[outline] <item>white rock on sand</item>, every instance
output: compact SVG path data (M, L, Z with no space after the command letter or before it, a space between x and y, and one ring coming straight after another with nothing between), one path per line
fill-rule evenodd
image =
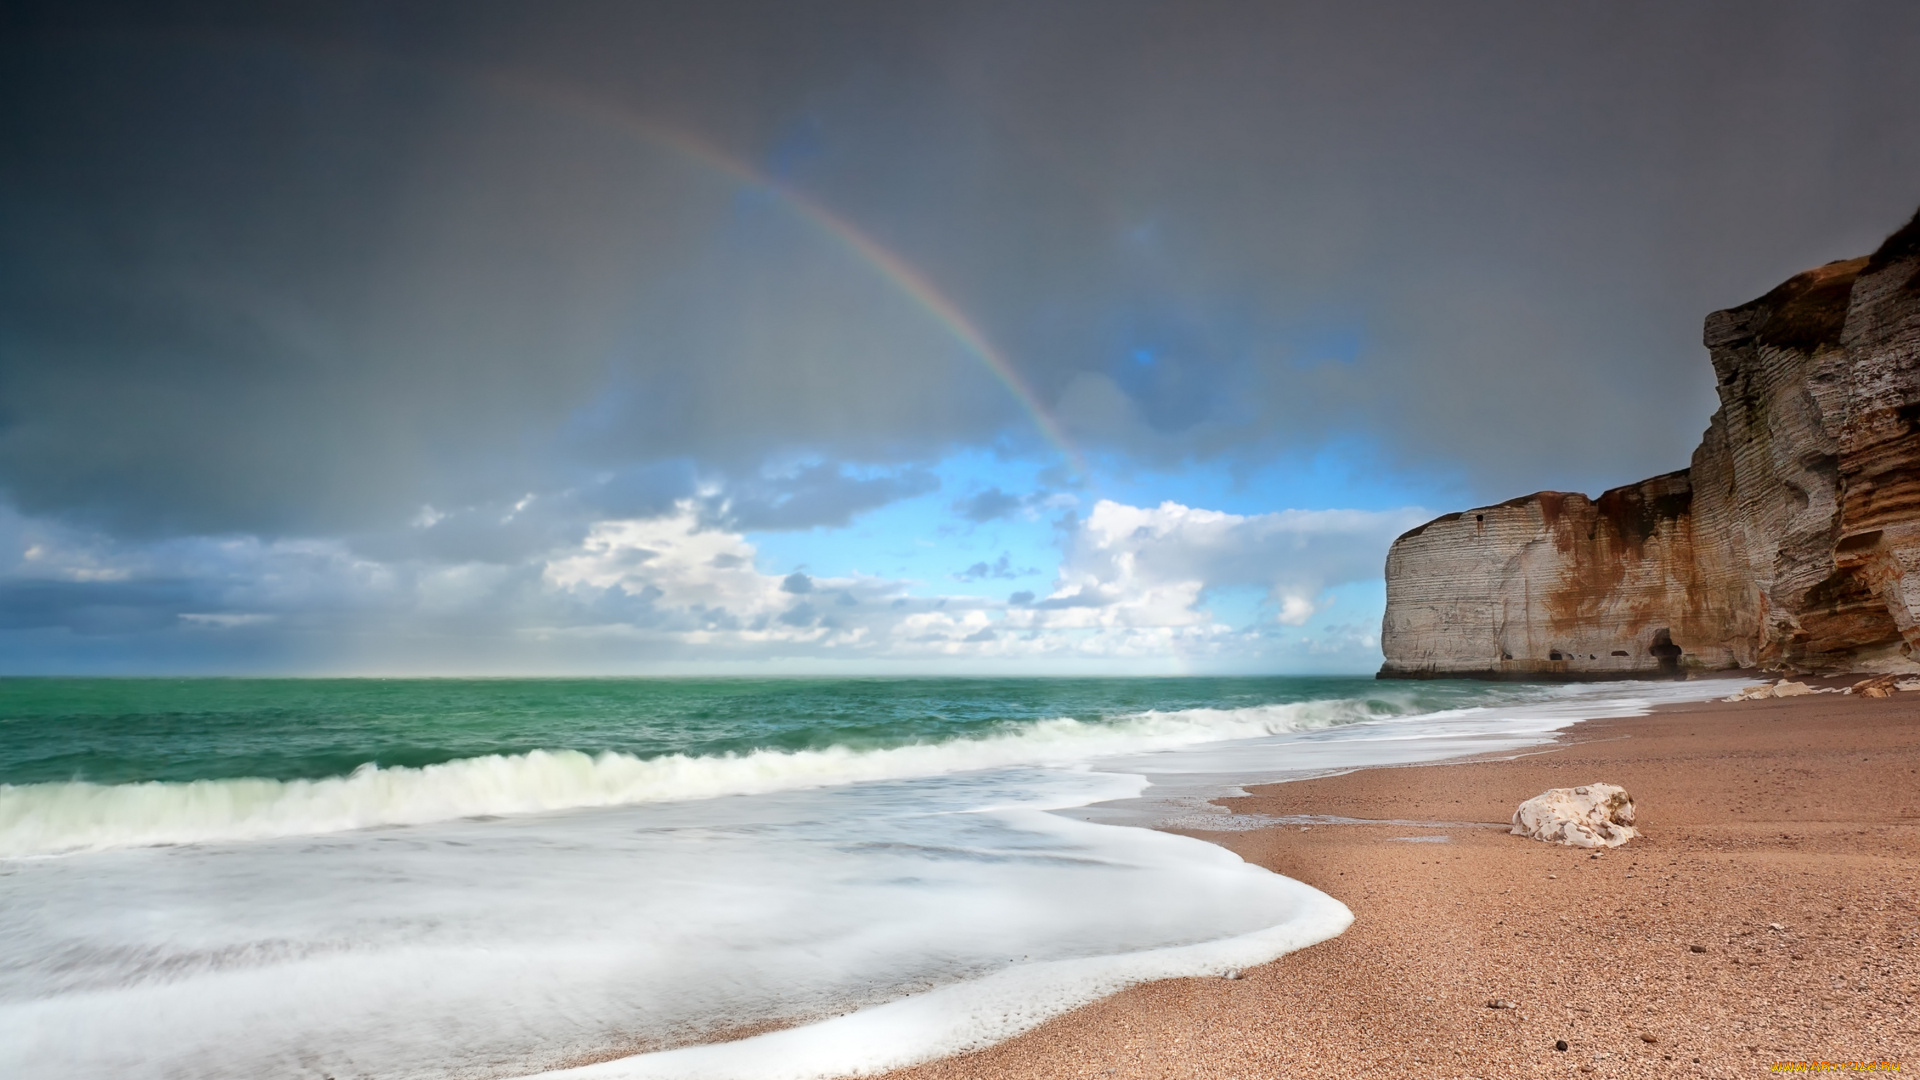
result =
M1634 827L1634 804L1631 795L1621 786L1609 784L1591 784L1577 787L1552 789L1520 804L1512 818L1511 834L1583 848L1608 848L1620 846L1638 835Z

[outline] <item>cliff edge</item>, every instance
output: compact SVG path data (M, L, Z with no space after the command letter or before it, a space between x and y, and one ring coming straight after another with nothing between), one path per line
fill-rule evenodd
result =
M1588 497L1548 491L1441 517L1401 535L1387 556L1382 678L1472 677L1590 679L1681 676L1690 671L1756 666L1781 671L1920 671L1914 650L1920 645L1920 213L1872 255L1807 270L1749 304L1708 315L1704 332L1721 400L1689 468Z

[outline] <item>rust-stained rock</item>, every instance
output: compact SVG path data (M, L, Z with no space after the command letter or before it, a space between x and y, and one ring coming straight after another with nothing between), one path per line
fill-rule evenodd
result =
M1670 678L1690 671L1752 666L1785 671L1920 671L1913 652L1920 643L1920 213L1871 256L1830 264L1798 275L1757 300L1707 317L1704 334L1722 399L1688 469L1608 491L1595 500L1576 493L1546 492L1439 518L1402 536L1388 553L1383 677Z
M1863 680L1848 688L1848 693L1867 698L1880 699L1892 697L1897 690L1897 676L1887 674Z
M1694 496L1685 471L1605 493L1596 501L1576 493L1545 492L1436 520L1399 538L1387 559L1388 606L1382 634L1389 674L1493 673L1517 677L1681 673L1681 640L1700 647L1724 625L1698 578L1690 507ZM1719 667L1737 663L1733 642L1722 642L1714 658Z

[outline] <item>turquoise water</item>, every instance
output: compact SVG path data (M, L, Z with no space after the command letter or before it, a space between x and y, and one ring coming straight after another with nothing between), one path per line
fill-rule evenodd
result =
M877 749L1002 735L1053 717L1097 725L1148 712L1241 708L1336 700L1354 703L1346 718L1404 715L1526 695L1526 690L1457 683L1385 684L1366 678L1253 678L1031 679L0 679L0 785L86 780L98 784L259 777L286 781L344 775L363 765L418 767L486 755L516 755L538 750L609 751L643 757L736 755L758 750Z

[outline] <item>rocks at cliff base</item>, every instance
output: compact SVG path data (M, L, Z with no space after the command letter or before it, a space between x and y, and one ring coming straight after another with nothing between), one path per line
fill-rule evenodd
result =
M1893 675L1883 675L1861 681L1848 688L1847 692L1857 696L1874 699L1891 697L1897 691L1898 677Z
M1520 804L1512 818L1511 834L1582 848L1615 848L1639 835L1634 827L1635 811L1632 795L1618 785L1600 783L1570 788L1551 789Z
M1895 675L1883 675L1861 681L1838 692L1846 694L1856 694L1870 698L1890 698L1896 692L1920 691L1920 679L1912 678L1900 678Z
M1731 702L1778 698L1786 698L1834 692L1828 689L1816 689L1803 682L1796 682L1783 679L1776 683L1762 683L1746 687L1735 694L1720 700Z

